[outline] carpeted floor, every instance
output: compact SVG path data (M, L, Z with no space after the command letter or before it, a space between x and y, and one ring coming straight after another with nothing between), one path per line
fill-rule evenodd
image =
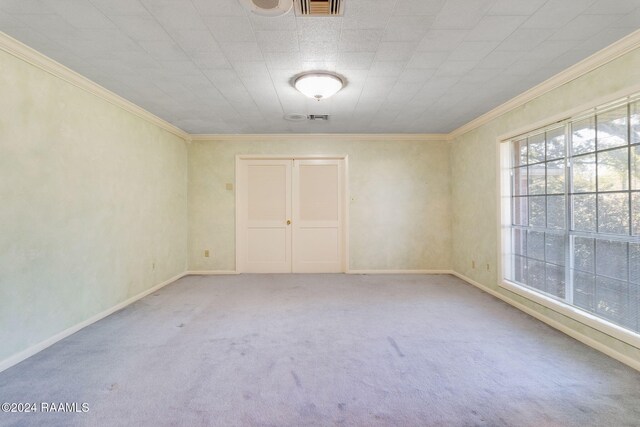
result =
M248 275L186 277L62 341L0 375L0 402L67 402L88 403L89 413L0 413L0 425L197 426L201 425L312 426L342 425L365 426L634 426L640 425L640 374L451 276Z

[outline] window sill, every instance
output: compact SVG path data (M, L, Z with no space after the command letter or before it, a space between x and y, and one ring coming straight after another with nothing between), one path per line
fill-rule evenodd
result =
M509 281L503 279L499 286L520 296L543 306L567 317L619 340L636 348L640 349L640 335L636 333L590 314L589 313L562 302L538 293Z

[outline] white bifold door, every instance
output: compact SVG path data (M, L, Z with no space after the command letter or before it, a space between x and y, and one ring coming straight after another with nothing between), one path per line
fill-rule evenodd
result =
M344 159L240 159L238 163L237 200L238 217L237 244L238 272L267 273L329 273L345 271L344 252L343 203L344 193Z

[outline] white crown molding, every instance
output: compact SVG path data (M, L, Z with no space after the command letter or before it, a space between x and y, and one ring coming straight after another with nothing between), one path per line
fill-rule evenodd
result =
M616 42L532 88L447 134L330 134L190 134L160 118L131 102L100 86L96 83L29 47L0 31L0 49L23 60L28 63L103 99L187 141L254 141L258 140L267 142L305 140L319 141L329 138L350 141L452 141L466 133L488 123L496 118L600 67L631 51L640 47L640 29Z
M336 133L332 134L319 134L200 134L190 135L190 141L233 141L237 142L250 141L260 141L269 142L278 141L315 140L313 141L326 140L329 138L350 141L421 141L425 142L430 141L449 141L449 134L340 134Z
M161 128L187 141L189 140L189 134L181 129L167 122L135 104L104 88L96 83L39 52L31 48L6 34L0 31L0 50L4 51L38 68L63 80L100 98Z
M614 60L627 53L640 47L640 29L630 34L599 51L541 83L513 98L499 106L456 129L449 134L449 140L453 140L468 132L488 123L500 116L535 99L604 65Z

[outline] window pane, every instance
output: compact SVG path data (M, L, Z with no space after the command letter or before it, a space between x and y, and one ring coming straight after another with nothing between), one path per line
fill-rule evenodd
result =
M555 229L565 229L566 207L565 196L547 196L547 227Z
M527 277L528 281L528 286L538 289L542 291L546 291L546 282L545 263L540 261L536 261L531 259L528 259Z
M596 274L599 276L607 276L607 277L626 281L628 272L628 262L627 243L625 242L602 240L596 240Z
M598 314L618 324L637 329L637 309L636 298L631 295L629 284L627 282L601 277L596 277L596 309Z
M640 236L640 193L632 193L632 217L633 235Z
M517 255L526 256L526 230L514 229L512 231L512 247L513 253Z
M513 166L515 167L527 164L527 143L526 138L522 140L516 141L513 142L513 153L514 157L513 162Z
M604 233L629 234L629 199L627 193L613 193L611 194L598 194L598 231Z
M546 233L545 240L545 258L547 262L559 265L565 265L565 238L564 234Z
M511 279L517 282L525 284L527 283L526 268L526 258L518 256L514 256L513 262L514 272L513 271L514 277Z
M579 271L573 271L574 305L581 307L591 312L595 312L595 276L592 274Z
M528 170L529 192L530 195L539 194L545 194L545 164L544 163L532 166L529 166Z
M598 114L597 119L597 126L598 150L600 150L625 145L627 144L627 105L613 110Z
M573 217L572 219L573 229L577 231L594 232L596 231L596 195L576 195L572 196L573 202Z
M591 117L571 123L572 131L571 135L572 151L574 155L595 151L595 117Z
M546 292L559 298L564 299L565 297L565 286L564 271L564 267L560 267L552 264L546 264Z
M565 180L565 168L564 159L559 161L553 161L547 163L547 194L563 194L565 190L564 186Z
M572 163L572 184L573 192L577 193L586 192L596 192L596 160L595 155L587 155L573 158Z
M597 169L598 177L598 191L618 191L628 189L628 147L624 148L598 153L598 165Z
M527 171L528 171L527 167L520 167L513 170L513 195L516 196L523 195L527 195L528 180L527 179L528 174Z
M528 139L528 160L529 164L541 162L545 161L545 133L540 134L531 136Z
M629 245L630 259L630 280L632 283L640 285L640 243L630 243Z
M535 196L533 197L529 197L529 225L537 227L546 227L546 200L545 196Z
M574 268L585 272L594 273L595 265L595 242L593 238L574 237L574 250L573 254L574 264Z
M527 257L540 260L544 260L545 249L544 234L543 232L532 231L530 230L527 234Z
M631 139L630 143L632 144L636 143L640 143L640 101L630 104L630 119L631 135Z
M632 189L636 190L640 190L640 145L631 147L631 163L632 185ZM638 132L640 132L640 128L639 126Z
M514 225L528 226L528 197L519 197L513 199L513 216L512 220Z
M565 130L564 126L559 128L548 131L546 136L547 144L547 151L546 155L548 160L563 158L565 157Z

